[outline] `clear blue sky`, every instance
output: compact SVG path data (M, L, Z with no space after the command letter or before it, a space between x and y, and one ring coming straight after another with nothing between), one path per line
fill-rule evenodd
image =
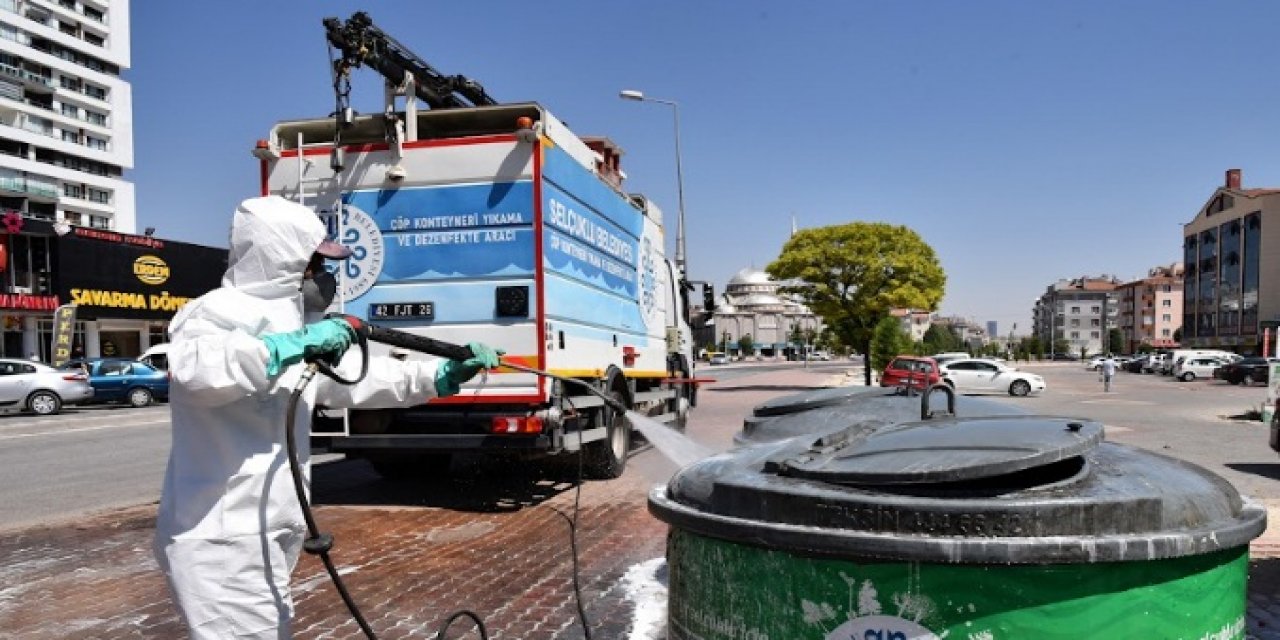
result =
M134 0L132 10L134 114L139 228L155 225L161 237L225 246L230 211L240 199L257 194L257 165L248 152L278 119L326 116L333 106L321 18L368 10L377 24L445 73L470 75L501 101L538 100L580 134L607 134L624 148L629 190L647 193L664 207L672 234L677 208L671 109L618 99L618 90L630 88L680 103L690 276L723 285L740 267L763 267L779 254L794 215L801 227L879 220L914 228L937 252L949 279L940 311L1027 332L1031 301L1058 278L1106 273L1130 280L1181 258L1181 230L1233 166L1243 169L1245 187L1280 186L1280 2L1003 1L999 2L794 2L651 0L644 2L344 2L311 0L201 3ZM362 112L381 110L381 77L362 69L352 102Z

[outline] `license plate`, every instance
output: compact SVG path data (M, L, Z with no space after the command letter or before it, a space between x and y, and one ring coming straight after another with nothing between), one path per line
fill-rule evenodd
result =
M395 303L374 303L369 306L369 316L371 320L400 319L434 319L434 302L397 302Z

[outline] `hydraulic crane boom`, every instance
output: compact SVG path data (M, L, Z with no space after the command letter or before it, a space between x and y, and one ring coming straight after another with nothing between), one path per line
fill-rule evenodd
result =
M345 78L351 69L366 65L383 75L391 83L401 85L407 74L414 79L416 96L433 109L441 109L498 104L479 83L461 75L445 76L376 26L366 12L356 12L345 23L337 18L327 18L323 20L329 42L340 51L340 57L333 62L337 77Z

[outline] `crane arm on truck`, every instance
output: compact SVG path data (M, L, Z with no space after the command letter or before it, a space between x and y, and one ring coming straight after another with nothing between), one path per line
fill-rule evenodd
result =
M433 109L441 109L493 105L498 104L479 83L462 75L445 76L372 23L372 19L365 12L356 12L345 22L337 18L327 18L323 20L329 43L340 52L339 58L333 62L335 73L339 78L347 77L351 69L366 65L379 73L396 86L402 84L406 76L414 78L416 96Z

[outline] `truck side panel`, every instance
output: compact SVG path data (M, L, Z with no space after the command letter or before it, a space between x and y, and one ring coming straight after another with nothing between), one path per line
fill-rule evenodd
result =
M665 300L658 287L665 286L665 273L658 268L661 258L661 227L623 196L554 146L544 146L542 168L542 210L547 330L552 335L547 351L548 368L579 376L599 375L610 364L632 377L662 378L666 373Z

